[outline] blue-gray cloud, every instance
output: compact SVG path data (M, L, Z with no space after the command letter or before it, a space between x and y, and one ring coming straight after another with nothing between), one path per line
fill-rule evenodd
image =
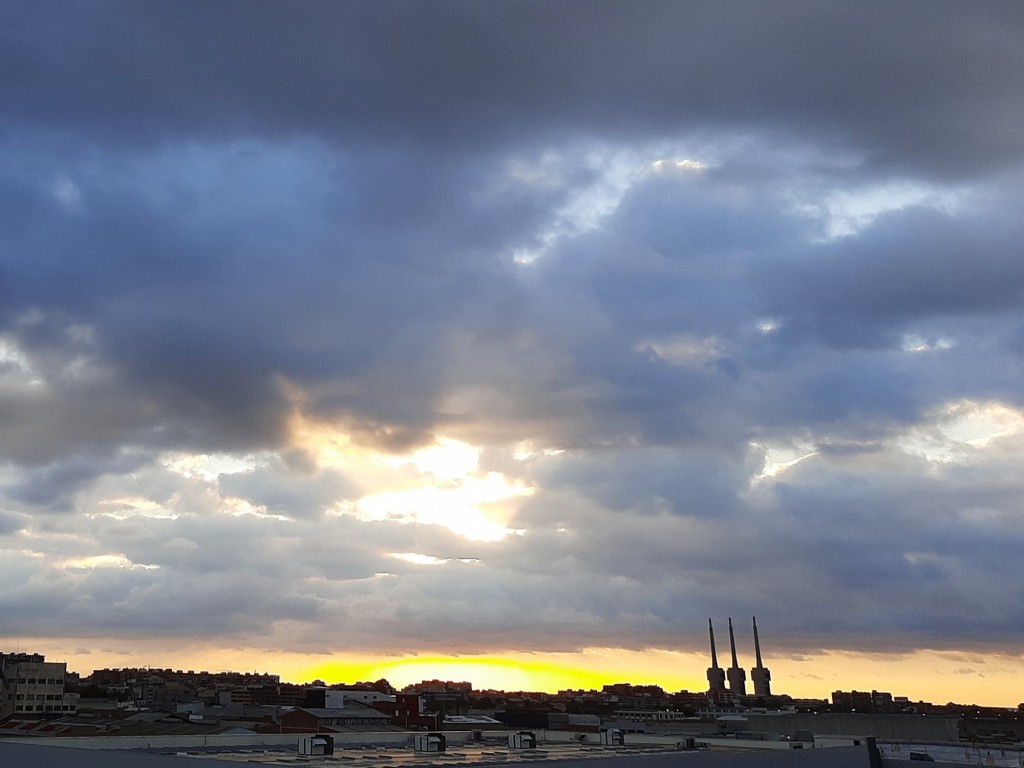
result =
M1021 12L1017 3L903 5L603 3L333 4L106 2L57 6L15 3L0 11L0 368L0 542L7 553L0 605L23 635L268 635L287 625L295 646L474 651L487 646L568 650L585 644L680 647L700 642L705 615L770 615L780 649L1005 646L1020 632L1019 601L1022 290ZM495 471L533 491L510 502L503 541L473 541L393 505L374 519L358 503L383 488L456 487L459 481L430 475L406 455L444 436L481 449L477 481ZM332 465L298 437L297 418L335 428Z

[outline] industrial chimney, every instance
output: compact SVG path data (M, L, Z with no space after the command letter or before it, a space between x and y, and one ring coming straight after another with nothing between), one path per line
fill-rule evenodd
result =
M709 617L709 629L711 652L712 666L707 669L707 677L709 685L709 695L713 698L725 691L725 671L719 667L717 657L713 628L711 619Z
M771 678L770 670L763 666L756 621L756 617L753 617L753 630L756 660L756 665L751 671L751 677L753 682L755 695L761 697L766 697L771 696L771 688L770 684Z
M733 695L738 697L746 695L746 673L738 664L733 628L731 618L728 619L732 664L727 673L729 684L729 690Z

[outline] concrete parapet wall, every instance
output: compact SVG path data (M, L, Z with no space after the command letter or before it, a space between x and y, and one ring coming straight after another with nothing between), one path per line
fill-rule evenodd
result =
M610 752L609 757L594 757L550 761L551 768L657 768L678 768L681 764L698 768L870 768L871 760L868 746L840 747L829 749L820 749L736 751L692 752L685 753L669 752L658 754L630 754L626 752Z
M53 746L37 743L42 740L0 740L0 765L21 768L53 768L57 766L73 766L77 768L185 768L225 768L231 764L224 761L192 757L185 759L175 755L148 754L130 751L103 749L81 749Z
M682 760L694 768L871 768L871 757L867 746L809 749L780 749L748 751L737 751L741 745L733 744L730 751L638 754L609 749L607 754L551 760L552 768L677 768ZM77 768L178 768L185 765L201 768L222 768L233 763L193 754L186 757L147 753L124 748L114 750L93 744L107 739L64 739L65 743L73 740L75 747L90 747L85 749L43 743L44 739L25 740L0 740L0 765L22 768L49 768L60 765L73 765ZM297 735L284 736L288 746L297 745ZM276 744L281 744L277 735L270 737ZM246 746L255 746L250 736ZM184 745L174 745L184 751Z
M67 737L19 737L15 739L0 739L0 745L11 743L92 750L159 749L185 749L206 747L287 746L295 746L300 738L317 735L313 732L305 734L298 733L284 734L229 734L201 736L111 736L107 737L91 736ZM377 732L355 733L335 734L339 742L348 745L381 745L394 746L411 744L413 734L401 732ZM450 743L463 743L462 734L453 739L449 738Z

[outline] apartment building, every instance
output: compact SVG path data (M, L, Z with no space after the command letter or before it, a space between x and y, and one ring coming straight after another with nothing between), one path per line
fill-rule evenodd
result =
M40 717L76 713L78 695L65 692L66 662L47 662L44 656L38 654L0 653L0 719L15 717Z

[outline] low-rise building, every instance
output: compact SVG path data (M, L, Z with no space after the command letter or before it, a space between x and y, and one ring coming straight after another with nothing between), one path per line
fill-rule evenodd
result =
M385 728L391 725L391 719L383 713L368 706L356 703L352 703L340 708L315 708L299 707L280 715L280 733L319 733L342 732L346 730L369 730L375 728Z

